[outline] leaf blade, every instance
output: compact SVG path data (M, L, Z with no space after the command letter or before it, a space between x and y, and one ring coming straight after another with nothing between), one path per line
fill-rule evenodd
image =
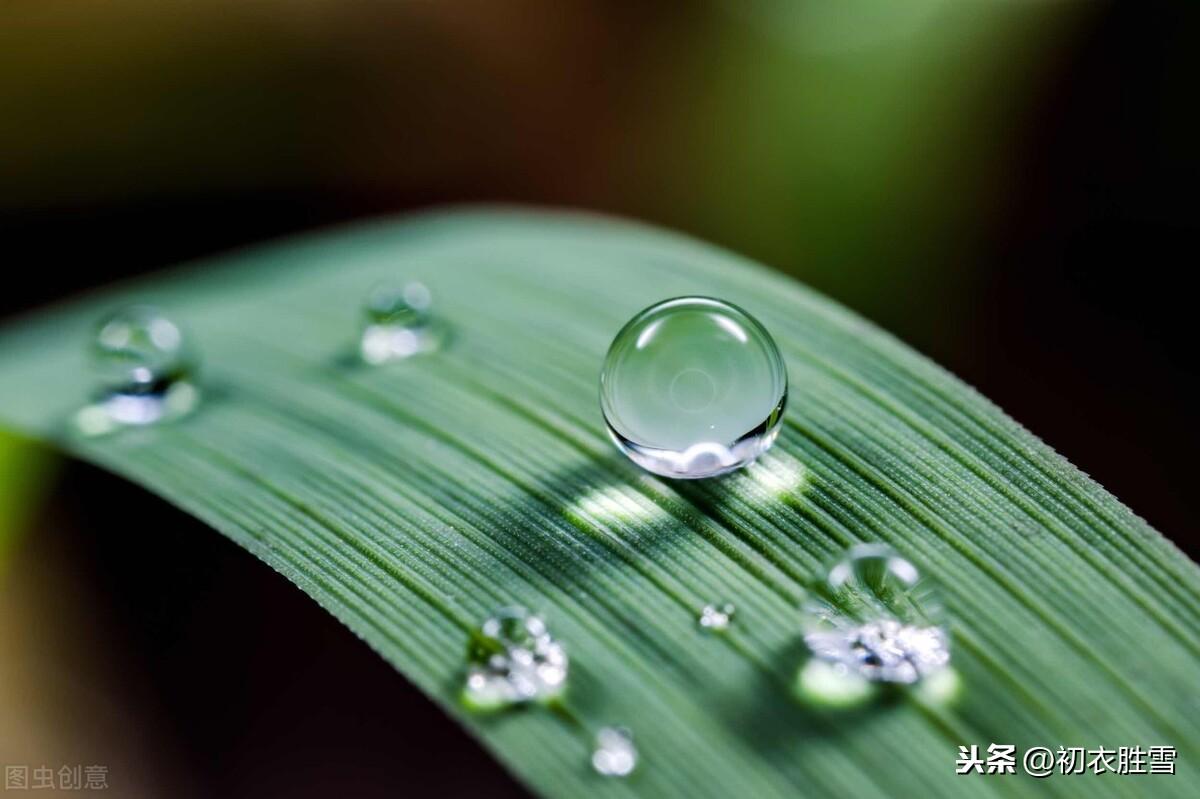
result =
M1011 793L1007 785L952 776L958 743L1038 745L1177 745L1184 760L1200 755L1195 685L1200 677L1200 577L1195 566L1127 509L972 391L899 343L789 280L717 250L648 228L576 216L477 211L380 224L249 253L124 291L123 296L160 303L193 328L206 355L208 399L198 414L177 425L92 441L65 436L63 422L87 393L79 345L92 318L113 299L100 297L4 333L3 384L34 389L5 392L1 412L12 426L59 440L70 450L135 480L211 523L297 583L468 727L533 787L548 794L849 795ZM595 400L596 371L610 336L633 311L664 296L714 293L747 307L773 331L785 354L794 387L784 433L761 467L711 484L675 484L645 476L618 457L604 437ZM961 707L947 710L911 704L859 718L816 717L786 698L798 657L794 605L805 584L836 549L862 538L892 542L942 581L954 615L955 659L969 687ZM574 656L568 705L577 724L543 712L470 717L454 701L468 629L494 606L514 601L545 609ZM446 351L390 370L345 367L360 296L374 279L399 270L429 282L456 335ZM605 722L632 725L645 758L643 768L628 782L602 781L586 769L588 730ZM693 616L706 601L735 600L739 619L727 637L698 637ZM1136 792L1129 782L1099 781L1101 796ZM1155 780L1163 795L1185 786ZM1020 791L1055 786L1021 780Z

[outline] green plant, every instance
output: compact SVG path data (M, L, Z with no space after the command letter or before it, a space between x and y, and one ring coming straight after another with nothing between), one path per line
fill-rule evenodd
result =
M251 251L49 311L3 332L0 413L7 424L134 480L208 522L296 583L459 720L533 789L548 795L933 796L1045 793L1189 795L1196 787L1186 774L1200 758L1200 570L1124 506L969 388L885 334L780 275L713 248L644 227L581 216L479 210L380 223ZM792 396L777 445L754 468L720 479L690 483L663 481L633 468L606 440L597 404L597 371L611 336L635 311L663 297L696 293L723 297L751 311L772 331L788 364ZM854 541L893 544L942 585L964 692L953 707L907 698L848 714L815 711L794 700L792 688L803 654L796 604L831 556ZM201 406L179 422L89 438L73 433L69 419L90 392L83 354L92 323L114 305L134 301L158 304L190 330L204 356ZM512 602L541 610L573 659L561 713L539 707L489 715L470 714L458 701L469 633L495 607ZM958 744L1031 746L1174 745L1183 776L998 777L953 775ZM427 281L453 338L442 351L378 369L352 363L362 296L374 281L392 274ZM633 728L642 754L641 768L626 780L604 780L586 766L592 731L605 723ZM701 635L695 623L700 608L713 600L737 603L737 619L725 635Z

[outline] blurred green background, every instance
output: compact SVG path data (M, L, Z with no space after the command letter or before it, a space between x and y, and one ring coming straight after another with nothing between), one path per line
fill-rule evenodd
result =
M0 6L0 227L10 268L0 310L7 318L120 278L289 233L365 217L458 202L539 203L618 213L683 230L787 271L880 324L979 388L1195 556L1191 507L1195 362L1187 276L1197 238L1197 6L1193 2L1121 4L1079 0L730 0L688 3L575 0L414 1L380 0L9 0ZM77 750L125 768L127 795L322 794L357 769L356 796L391 795L412 781L443 792L486 786L490 796L518 790L474 748L456 776L441 766L469 748L424 700L397 689L395 677L271 576L163 505L126 491L131 514L110 507L116 482L75 465L60 471L33 445L4 438L0 453L0 758L71 760ZM351 668L369 700L326 698L305 722L265 698L275 649L300 646L325 654L290 687L306 697ZM139 563L147 540L188 549L191 567L148 582ZM380 733L402 714L430 729L424 747ZM229 610L249 596L263 608L229 627ZM325 766L294 770L304 752ZM54 674L76 685L75 694L55 686Z

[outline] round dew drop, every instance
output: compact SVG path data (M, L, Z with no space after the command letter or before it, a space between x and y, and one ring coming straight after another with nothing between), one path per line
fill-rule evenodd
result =
M913 564L884 545L868 544L853 547L832 565L823 581L811 590L802 608L804 639L813 657L835 668L829 674L840 674L849 679L883 683L911 684L944 670L950 662L949 637L944 625L944 612L935 590Z
M148 306L131 306L113 314L99 322L90 344L91 361L98 384L96 400L76 414L77 425L87 434L102 434L121 427L147 425L185 414L193 408L199 395L190 380L195 368L195 357L180 327L156 309Z
M429 291L423 284L416 282L400 283L387 282L376 285L370 292L364 304L365 319L360 340L360 355L367 364L378 365L403 360L412 356L434 350L441 344L442 332L431 313L432 297Z
M742 309L723 301L702 297L685 297L663 301L640 312L617 333L604 360L600 382L600 403L609 433L616 446L642 468L665 477L690 479L711 477L748 465L772 445L778 433L787 397L787 369L774 341L762 325Z

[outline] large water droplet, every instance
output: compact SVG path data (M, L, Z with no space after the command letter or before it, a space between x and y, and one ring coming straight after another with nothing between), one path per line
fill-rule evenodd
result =
M103 434L119 427L147 425L185 414L194 407L199 395L190 380L195 367L195 358L180 327L156 309L146 306L132 306L103 319L96 329L90 348L93 365L99 384L96 401L79 412L75 421L86 434Z
M664 301L642 311L622 328L610 346L601 374L601 408L612 439L635 463L656 474L674 478L706 478L749 464L775 442L787 396L787 370L772 337L753 317L735 306L711 298L687 297Z
M713 603L707 605L702 609L697 621L702 630L718 633L726 631L732 622L736 609L732 603Z
M431 313L432 297L428 289L419 282L400 283L386 282L375 286L368 295L364 307L366 319L360 342L360 353L365 362L376 365L405 359L414 355L436 349L442 342L442 331Z
M633 740L632 733L626 729L615 727L604 727L597 731L591 761L594 770L601 775L611 777L625 777L632 773L638 762L638 752Z
M559 695L565 686L569 664L566 649L551 636L543 618L520 607L508 607L500 610L483 622L468 647L468 670L464 691L464 701L471 707L482 710L499 708L527 702L549 700Z
M849 679L883 683L911 684L945 669L950 659L948 634L943 624L943 609L930 582L922 577L914 565L886 546L871 544L853 547L831 567L826 578L810 592L803 606L804 639L814 658L834 668L816 676L825 685L838 674ZM840 686L841 693L851 690L850 686Z

